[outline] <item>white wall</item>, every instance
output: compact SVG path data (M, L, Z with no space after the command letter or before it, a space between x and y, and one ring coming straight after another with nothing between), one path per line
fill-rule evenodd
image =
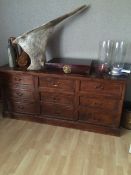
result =
M98 55L98 44L100 40L110 39L121 40L125 40L130 44L128 49L127 60L131 62L130 56L131 52L131 0L27 0L0 0L0 65L8 63L7 48L7 41L10 36L17 36L37 26L47 22L74 9L81 5L86 4L90 4L91 8L87 11L68 20L57 28L55 34L51 39L49 43L48 56L55 57L96 58ZM127 96L131 99L131 94Z

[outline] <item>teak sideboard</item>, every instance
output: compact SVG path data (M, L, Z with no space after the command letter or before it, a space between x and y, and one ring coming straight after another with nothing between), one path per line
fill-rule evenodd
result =
M6 68L2 67L0 70L1 77L3 81L3 104L4 108L3 110L4 116L9 116L13 118L35 121L62 126L76 128L90 131L94 131L106 134L116 135L120 135L120 124L126 84L126 80L124 79L100 78L95 76L89 75L64 74L64 73L49 71L23 71L15 69Z

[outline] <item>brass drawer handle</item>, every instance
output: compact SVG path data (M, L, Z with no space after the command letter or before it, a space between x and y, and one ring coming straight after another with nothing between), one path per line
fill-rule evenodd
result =
M19 92L17 92L15 93L19 96L22 96L23 94Z
M23 79L19 78L15 78L15 81L21 81Z
M58 87L58 84L53 84L54 87Z

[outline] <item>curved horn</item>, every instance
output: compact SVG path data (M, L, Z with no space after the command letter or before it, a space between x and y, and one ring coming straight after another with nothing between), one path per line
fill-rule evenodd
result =
M61 16L47 23L47 25L51 25L54 26L58 24L67 18L72 16L77 13L79 13L83 11L89 7L90 6L84 5L76 9L71 12Z

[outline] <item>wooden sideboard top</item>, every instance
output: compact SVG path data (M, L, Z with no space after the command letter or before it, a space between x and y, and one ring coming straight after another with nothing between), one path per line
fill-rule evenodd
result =
M66 78L70 77L70 78L74 79L78 78L77 79L81 78L79 79L86 79L84 78L93 79L98 79L102 80L101 79L105 80L126 81L130 79L131 79L131 76L129 75L125 76L121 76L117 77L118 76L103 75L99 75L93 72L92 73L88 75L89 74L85 75L87 74L84 75L80 74L75 74L69 73L67 74L61 71L51 70L45 69L37 71L28 70L20 68L11 68L7 65L0 67L0 71L1 73L8 72L11 74L12 72L14 75L15 71L17 73L23 74L23 75L28 73L29 74L33 75L46 76L47 74L53 77L58 76L56 77L60 76L60 77L62 76Z

